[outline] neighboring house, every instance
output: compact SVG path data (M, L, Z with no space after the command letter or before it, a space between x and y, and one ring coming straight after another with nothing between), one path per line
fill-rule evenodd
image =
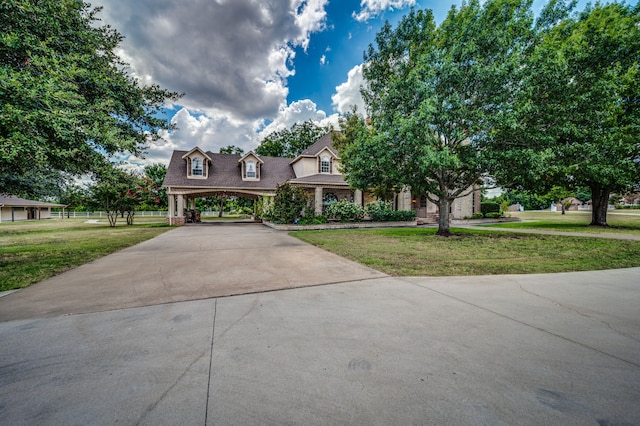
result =
M294 159L288 158L259 156L252 151L244 155L230 154L215 154L196 147L189 151L174 151L163 184L166 189L169 200L169 220L171 224L183 224L186 210L195 208L195 199L221 194L257 199L262 198L268 200L274 198L277 186L286 183L304 188L308 191L312 199L311 205L316 215L322 214L326 205L332 202L346 199L364 206L375 199L371 193L358 190L352 190L344 179L340 169L340 156L331 143L331 133L324 136ZM415 210L418 218L437 219L437 207L423 196L413 195L407 191L396 195L394 205L397 210ZM468 196L457 200L453 203L451 213L453 218L462 218L470 215L479 210L480 195L478 190Z
M558 203L557 202L556 207L557 211L561 211L564 204L566 212L567 211L576 211L580 210L583 205L582 201L574 197L569 197L562 200ZM570 207L565 207L568 205Z
M9 195L4 195L0 194L0 222L9 222L29 220L51 219L51 208L61 207L64 208L64 204L49 203L24 199Z

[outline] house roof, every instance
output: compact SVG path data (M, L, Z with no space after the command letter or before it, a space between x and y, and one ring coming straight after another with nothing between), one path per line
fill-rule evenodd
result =
M66 204L61 204L44 202L25 199L17 197L10 195L4 195L0 194L0 204L9 207L64 207Z
M197 152L201 153L204 157L210 161L211 161L211 159L202 149L197 146L192 149L184 154L182 157L184 159L189 156L193 153L197 151Z
M245 154L246 155L241 156L238 162L241 162L245 160L246 158L251 156L252 157L256 159L257 159L257 161L263 164L264 164L264 161L252 150Z
M325 149L327 149L337 158L339 158L337 151L332 144L332 132L329 132L319 139L313 144L306 149L299 155L291 161L292 164L302 157L314 157L318 154Z
M261 155L260 159L263 163L260 174L260 180L244 181L239 170L240 165L238 162L242 156L235 154L219 154L208 151L205 153L212 159L207 179L188 179L187 174L187 166L183 158L187 151L174 151L162 186L231 188L246 189L273 189L279 184L295 178L295 173L289 164L290 158L268 157Z
M348 186L348 183L344 179L343 175L327 174L316 174L307 176L290 180L291 183L300 184L318 184L341 185Z

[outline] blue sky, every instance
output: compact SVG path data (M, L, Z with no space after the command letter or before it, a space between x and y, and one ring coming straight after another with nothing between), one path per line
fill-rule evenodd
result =
M144 84L158 84L164 88L186 94L176 105L169 106L167 114L179 129L162 134L164 141L150 146L146 159L125 157L133 166L157 162L167 163L174 149L188 150L196 146L215 152L225 145L236 145L247 151L255 149L266 134L290 126L299 121L312 120L319 124L337 124L339 114L347 112L352 104L363 106L359 91L363 53L387 19L395 25L411 7L432 9L438 22L442 21L453 4L460 6L460 0L272 0L268 2L255 0L93 0L93 4L104 8L100 16L103 22L116 28L125 38L117 52L130 66L130 72ZM538 0L533 9L538 11L544 0Z

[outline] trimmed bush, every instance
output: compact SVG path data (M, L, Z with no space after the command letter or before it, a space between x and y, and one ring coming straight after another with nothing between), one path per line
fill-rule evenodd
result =
M359 205L345 200L329 204L326 209L326 215L330 218L342 221L361 220L364 216L365 213L363 208Z
M503 215L499 212L490 212L485 215L486 218L501 218L502 216Z
M313 212L311 212L306 214L302 218L298 220L298 224L301 225L309 225L324 224L328 222L326 216L322 215L315 216Z
M380 200L379 201L373 202L367 205L366 212L372 221L411 221L415 220L415 211L411 210L404 210L396 211L391 208L391 203Z
M486 218L488 213L499 213L500 211L500 204L496 203L488 202L484 202L482 203L481 204L481 211L485 216Z

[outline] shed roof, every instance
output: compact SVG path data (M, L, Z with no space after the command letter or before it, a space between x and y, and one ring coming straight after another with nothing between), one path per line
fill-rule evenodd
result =
M0 194L0 205L11 207L64 207L66 204L51 203L32 200L25 199L11 195L6 195Z

